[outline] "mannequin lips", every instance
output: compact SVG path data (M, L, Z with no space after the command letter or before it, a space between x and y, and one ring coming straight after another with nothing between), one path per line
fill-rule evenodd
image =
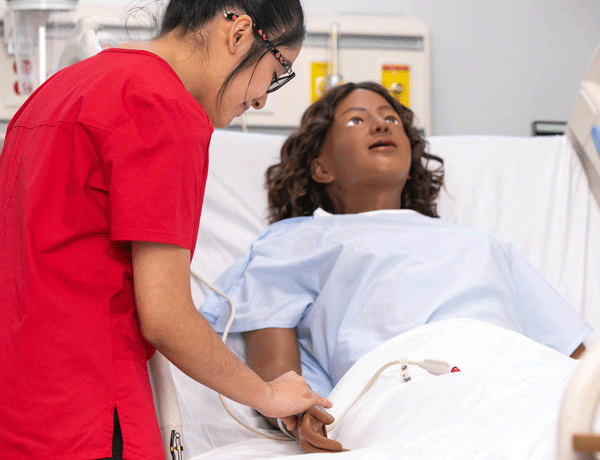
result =
M371 144L369 147L369 150L378 149L395 149L397 148L397 144L395 142L390 139L379 139Z

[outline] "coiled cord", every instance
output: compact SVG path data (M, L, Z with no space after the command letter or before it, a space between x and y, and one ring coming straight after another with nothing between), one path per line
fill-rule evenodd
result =
M288 436L276 435L266 431L256 429L243 421L234 413L226 402L224 397L220 394L218 394L219 399L224 409L235 421L248 430L262 437L286 442L297 441ZM213 286L192 269L190 269L191 275L217 294L225 299L229 303L231 310L230 316L222 335L222 342L226 344L227 337L232 324L235 318L236 310L235 306L231 298Z

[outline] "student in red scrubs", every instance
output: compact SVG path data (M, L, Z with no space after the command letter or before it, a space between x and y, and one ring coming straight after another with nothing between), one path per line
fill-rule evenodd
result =
M58 460L112 458L165 460L145 361L157 350L193 378L224 395L272 417L281 417L293 429L297 414L318 403L330 407L330 402L313 393L302 378L293 372L267 383L231 354L196 309L191 301L189 267L198 229L208 165L208 149L213 127L224 127L250 107L263 108L268 94L292 78L291 64L299 53L304 33L302 9L298 0L172 0L165 11L160 34L152 41L107 50L55 74L30 97L9 124L0 161L0 446L2 458Z

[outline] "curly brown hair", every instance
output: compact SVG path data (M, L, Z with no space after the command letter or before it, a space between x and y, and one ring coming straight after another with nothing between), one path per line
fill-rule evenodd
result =
M376 92L385 98L399 115L410 143L412 155L409 177L402 191L401 198L401 208L414 210L426 216L438 217L435 201L443 184L444 171L443 160L439 157L426 152L427 143L420 130L413 126L414 118L413 112L397 101L384 86L372 82L348 83L332 88L308 108L303 115L299 129L288 137L281 150L280 163L270 166L266 172L266 187L268 192L269 212L269 222L273 223L286 218L311 215L319 207L334 214L333 205L325 190L325 185L312 180L311 164L321 153L327 133L334 120L335 110L339 103L353 91L357 89L364 89ZM439 166L431 171L428 166L430 160L438 161Z

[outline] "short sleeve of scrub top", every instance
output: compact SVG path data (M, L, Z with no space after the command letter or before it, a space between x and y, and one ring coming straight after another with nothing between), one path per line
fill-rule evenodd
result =
M110 179L109 184L111 231L111 238L115 240L132 240L155 241L174 244L194 251L196 235L202 203L198 198L203 196L208 160L202 153L207 151L212 127L204 128L204 134L197 125L186 129L180 129L189 122L189 111L178 101L162 101L141 111L137 117L126 122L114 132L106 142L105 168ZM194 174L197 164L202 164L202 174Z

